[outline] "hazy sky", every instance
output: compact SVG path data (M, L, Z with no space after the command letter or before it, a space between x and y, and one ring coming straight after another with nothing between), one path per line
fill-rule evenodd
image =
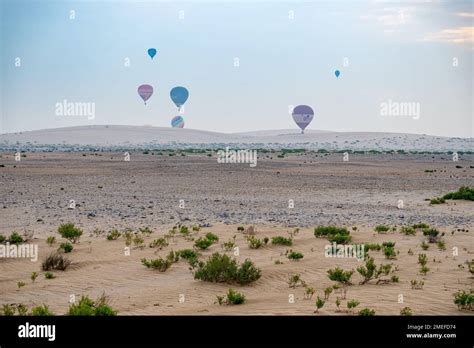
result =
M473 1L309 1L305 2L283 1L189 1L185 2L35 1L1 0L1 17L0 74L1 102L0 133L91 124L107 124L169 126L177 111L168 94L173 86L186 86L190 93L183 115L187 128L228 132L297 128L288 111L290 105L308 104L315 110L315 118L308 128L338 131L369 131L400 132L467 137L473 137ZM95 119L84 116L56 116L56 103L64 101L95 103ZM419 103L420 117L381 115L381 103ZM137 87L145 83L154 86L154 94L145 106L137 93ZM152 46L159 51L153 61L146 52ZM338 79L334 74L336 68L342 72ZM241 66L233 66L237 57ZM343 66L346 57L350 66ZM125 67L126 58L131 62Z

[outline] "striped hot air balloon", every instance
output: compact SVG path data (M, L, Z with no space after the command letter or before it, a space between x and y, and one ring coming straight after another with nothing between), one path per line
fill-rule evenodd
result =
M175 116L171 121L171 126L174 128L184 128L184 120L182 116Z
M295 122L302 131L301 133L304 134L304 131L306 127L310 124L313 119L314 115L314 111L313 110L310 106L304 105L298 105L293 109L292 116Z

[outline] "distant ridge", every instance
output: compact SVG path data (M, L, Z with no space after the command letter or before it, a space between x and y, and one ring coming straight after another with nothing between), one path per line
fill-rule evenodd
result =
M316 149L339 150L379 150L444 151L473 151L473 138L455 138L414 134L373 132L337 132L309 130L302 134L297 129L291 130L265 130L253 132L229 133L223 133L190 129L179 129L167 127L104 125L92 125L0 134L0 150L5 151L15 149L33 149L54 150L71 149L80 150L88 147L113 148L161 148L168 147L175 148L196 147L221 148L226 145L256 147L280 148L285 147L297 147L312 150Z

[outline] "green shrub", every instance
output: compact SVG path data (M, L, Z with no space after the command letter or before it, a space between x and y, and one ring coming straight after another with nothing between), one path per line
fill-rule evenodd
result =
M254 236L247 236L246 239L248 244L251 249L258 249L264 245L264 242L260 239L259 239Z
M380 251L382 247L380 244L372 244L368 243L370 244L365 244L365 250L369 251L371 250Z
M431 205L444 204L446 199L437 197L432 199L431 198L430 203Z
M307 299L311 299L314 294L315 294L316 290L314 288L310 287L306 287L305 293L304 294L304 298Z
M195 241L194 246L200 249L204 250L209 248L213 243L213 241L206 238L201 238L203 237L199 238Z
M447 194L443 196L444 199L457 200L467 200L474 201L474 187L461 187L458 191L452 192Z
M145 227L139 228L139 232L143 234L144 235L148 236L152 234L154 232L150 229L151 228L147 226Z
M425 254L419 254L418 257L418 262L421 266L425 266L427 263L427 255Z
M30 278L32 281L34 283L38 276L38 273L36 272L32 272L31 276L30 277Z
M55 277L55 275L51 272L46 272L44 273L45 279L54 279Z
M0 244L4 243L6 241L6 237L5 236L0 234Z
M62 237L68 240L73 243L74 243L78 242L83 232L81 229L74 227L76 226L72 223L67 223L59 226L58 231L58 232L61 236Z
M299 260L303 258L304 256L303 254L299 252L292 251L287 255L288 259L293 260Z
M424 223L420 223L412 225L413 228L416 229L428 229L429 227L430 226Z
M292 245L292 239L290 238L286 238L282 236L275 236L277 237L272 237L272 244L277 245L293 246Z
M429 244L425 243L425 241L423 241L421 245L421 248L424 250L428 250L429 248Z
M401 234L402 233L406 235L416 235L416 231L415 228L414 228L410 226L402 226L401 230Z
M61 243L59 249L57 250L62 250L66 253L70 253L73 249L73 245L68 242L64 243Z
M215 243L219 241L219 240L218 236L210 232L208 233L207 233L205 237L213 243Z
M9 304L5 304L3 305L2 306L2 315L5 316L13 316L15 315L16 307L13 305Z
M177 252L181 258L188 260L191 259L197 259L199 255L199 253L192 249L184 249L177 251Z
M405 316L411 316L413 315L412 311L410 307L405 307L400 311L400 315Z
M199 232L201 230L201 226L199 225L193 225L192 227L192 231L197 232Z
M227 303L235 305L242 304L245 302L245 296L242 294L232 289L229 289L227 295Z
M24 241L22 237L16 232L13 232L10 236L8 240L10 244L22 244Z
M307 284L301 279L301 275L299 274L290 274L288 281L289 287L291 288L295 288L300 285L303 286Z
M328 235L328 237L327 238L330 243L342 244L346 244L350 242L352 237L351 236L347 234L342 234L338 233L334 235Z
M354 272L355 271L345 271L342 269L338 267L336 267L336 268L328 270L327 272L330 280L339 282L339 283L347 285L351 285L351 281L350 280Z
M373 279L376 273L376 266L373 258L370 258L366 261L365 266L361 266L357 268L357 272L363 277L363 279L360 283L361 285L366 283L372 279Z
M444 240L438 240L437 243L438 249L441 251L445 251L446 249L446 245Z
M78 304L74 304L70 305L67 315L72 316L113 316L117 315L117 311L112 308L108 303L108 299L103 295L94 301L87 296L82 296Z
M110 241L115 240L116 240L121 237L121 232L120 232L116 229L114 229L108 233L106 237L106 239Z
M396 252L394 248L395 247L388 246L384 246L383 249L384 256L388 259L395 258L396 256Z
M18 281L20 282L17 282L17 287L20 288L25 286L27 284L22 281Z
M414 279L410 281L411 287L413 289L422 289L424 285L424 281L422 280L418 281Z
M357 300L353 299L354 300L349 300L347 303L347 307L349 311L353 311L351 310L356 307L361 303Z
M136 234L134 238L132 240L133 243L136 248L141 248L141 249L145 247L144 240L144 239L137 234Z
M42 266L42 271L59 270L64 271L70 266L71 262L68 258L59 253L52 253L43 261Z
M386 232L390 230L390 227L389 227L385 225L377 225L374 230L379 233L381 233Z
M469 292L462 290L458 290L458 292L454 294L454 302L458 307L459 310L474 310L474 293L472 290Z
M423 229L423 235L427 236L428 238L429 243L435 243L438 239L438 237L439 231L434 228Z
M329 297L333 290L333 287L328 287L324 289L325 298L323 299L328 300L329 298Z
M235 243L236 236L233 236L233 238L228 240L229 241L225 242L221 245L223 250L226 251L232 251L236 244Z
M169 245L168 241L164 238L159 238L154 240L149 244L150 249L151 248L156 248L154 247L161 249L168 246Z
M161 272L165 272L171 265L173 263L169 260L166 260L160 257L161 258L146 260L148 259L144 258L141 260L142 264L148 268L151 268L156 269Z
M421 266L420 271L421 274L425 275L431 270L426 266Z
M205 263L200 264L198 268L194 274L194 278L200 280L212 282L225 282L230 283L235 282L241 284L247 284L259 279L261 275L260 269L256 268L252 262L248 259L239 267L236 260L226 255L222 255L218 253L213 253Z
M56 241L56 238L53 236L49 236L50 237L47 237L46 242L51 248L52 246Z
M345 227L327 226L318 226L320 227L316 227L314 231L314 235L317 237L339 234L350 234L350 232Z
M316 311L314 312L318 312L320 308L321 309L324 306L325 302L326 301L322 299L318 296L317 295L316 304L315 302L316 307Z
M372 310L368 308L365 308L361 310L358 313L359 316L374 316L375 314L375 310Z
M54 316L54 313L52 313L47 305L42 305L44 306L37 306L32 308L31 316Z
M241 225L237 227L237 229L239 232L243 232L245 230L244 226Z

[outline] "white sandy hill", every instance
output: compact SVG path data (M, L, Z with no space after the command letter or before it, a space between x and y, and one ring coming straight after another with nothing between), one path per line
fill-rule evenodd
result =
M473 138L454 138L413 134L393 133L308 131L302 134L297 130L270 130L240 133L221 133L190 129L183 129L142 126L95 125L40 130L24 132L0 134L0 150L47 148L55 150L66 148L80 149L90 146L109 148L122 148L153 147L157 148L170 147L174 148L191 147L221 147L225 145L245 145L253 147L265 147L278 148L287 147L312 149L343 150L405 150L428 151L473 151Z

